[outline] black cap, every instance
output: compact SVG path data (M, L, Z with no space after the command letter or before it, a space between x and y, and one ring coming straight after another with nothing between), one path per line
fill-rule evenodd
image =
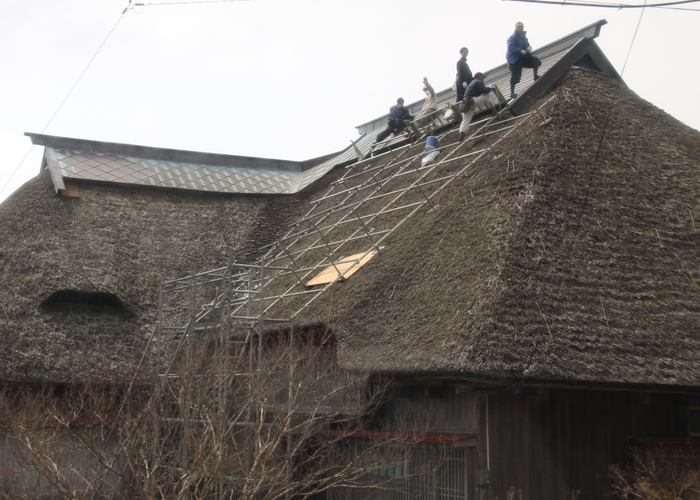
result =
M462 47L461 49L460 47L459 53L461 54L463 53L461 52L468 51L468 48L466 47Z
M400 97L397 99L397 103L401 104L402 103L404 102L404 99Z
M484 77L486 76L482 73L480 72L476 72L478 73L474 74L473 78L475 78L475 79L479 77Z

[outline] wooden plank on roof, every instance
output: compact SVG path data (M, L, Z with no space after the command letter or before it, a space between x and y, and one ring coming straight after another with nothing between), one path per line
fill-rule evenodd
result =
M365 251L342 259L338 262L325 268L323 271L306 283L306 286L313 286L323 284L327 284L337 279L342 275L342 279L347 279L358 270L372 258L376 255L376 251L365 252Z
M61 191L61 195L69 197L79 198L80 197L78 185L77 184L69 183L65 183L65 190Z

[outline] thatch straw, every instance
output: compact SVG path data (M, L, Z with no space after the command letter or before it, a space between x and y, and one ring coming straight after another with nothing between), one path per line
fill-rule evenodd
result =
M47 170L17 191L0 206L0 305L0 377L4 380L42 382L110 381L129 379L155 324L158 286L161 280L224 265L230 254L242 262L255 259L261 246L275 238L287 211L296 207L290 198L201 195L81 184L79 199L56 196ZM108 308L43 308L42 303L54 293L61 290L114 294L124 305L124 312Z
M336 285L308 319L325 317L338 334L341 360L346 366L411 374L453 375L472 379L579 384L629 384L693 386L700 384L700 236L694 222L700 215L700 134L639 98L612 79L584 70L572 70L544 99L556 97L546 109L552 123L539 128L536 115L530 125L509 137L498 158L480 162L440 197L438 209L425 213L387 243L386 248L349 281Z
M340 359L344 366L374 371L451 376L484 381L613 385L696 386L700 385L700 238L696 222L700 217L700 135L618 85L617 81L588 71L572 70L545 96L550 123L540 127L537 114L500 144L498 158L488 155L442 191L433 210L416 215L386 241L386 248L349 280L335 285L297 320L307 324L325 323L337 334ZM18 381L67 381L92 378L106 380L129 377L155 322L158 281L225 265L230 254L237 262L251 262L260 255L258 249L280 237L284 223L298 221L307 208L304 198L314 189L295 198L270 198L202 196L82 184L80 199L56 197L46 172L23 187L0 207L2 274L0 290L0 378ZM114 293L125 305L126 313L70 312L39 308L48 295L61 290ZM450 163L447 169L460 171L467 159ZM460 145L460 152L479 146L478 142ZM378 166L392 155L375 159Z

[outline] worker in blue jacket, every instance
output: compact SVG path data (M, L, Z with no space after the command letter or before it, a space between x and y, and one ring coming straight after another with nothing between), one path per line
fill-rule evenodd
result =
M506 57L511 74L510 85L511 93L510 98L513 99L517 97L515 90L515 85L520 82L523 67L533 69L533 74L534 80L538 80L538 68L541 64L541 60L531 54L532 48L527 38L523 22L517 22L515 26L515 32L507 39L507 50Z

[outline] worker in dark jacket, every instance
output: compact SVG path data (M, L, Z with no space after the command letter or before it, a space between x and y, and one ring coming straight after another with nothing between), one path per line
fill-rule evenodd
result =
M462 141L465 137L473 117L476 107L483 106L488 102L490 92L494 90L493 88L484 84L485 77L483 73L477 72L474 76L474 78L466 90L464 99L461 107L462 111L462 121L460 125L458 141Z
M466 61L469 51L467 47L461 47L460 52L461 58L457 61L456 68L457 71L455 84L457 96L456 102L460 102L463 99L467 86L472 82L473 78L471 71Z
M404 98L397 98L397 104L391 107L388 122L386 129L377 135L375 142L381 142L394 132L398 132L404 129L406 122L411 121L413 117L404 105Z
M507 50L506 57L511 74L510 85L511 94L509 98L513 99L517 97L515 90L515 85L520 82L523 67L529 68L533 68L533 76L535 81L539 78L538 73L538 69L541 64L540 59L531 54L532 48L527 38L523 22L517 22L515 26L515 32L507 39Z

